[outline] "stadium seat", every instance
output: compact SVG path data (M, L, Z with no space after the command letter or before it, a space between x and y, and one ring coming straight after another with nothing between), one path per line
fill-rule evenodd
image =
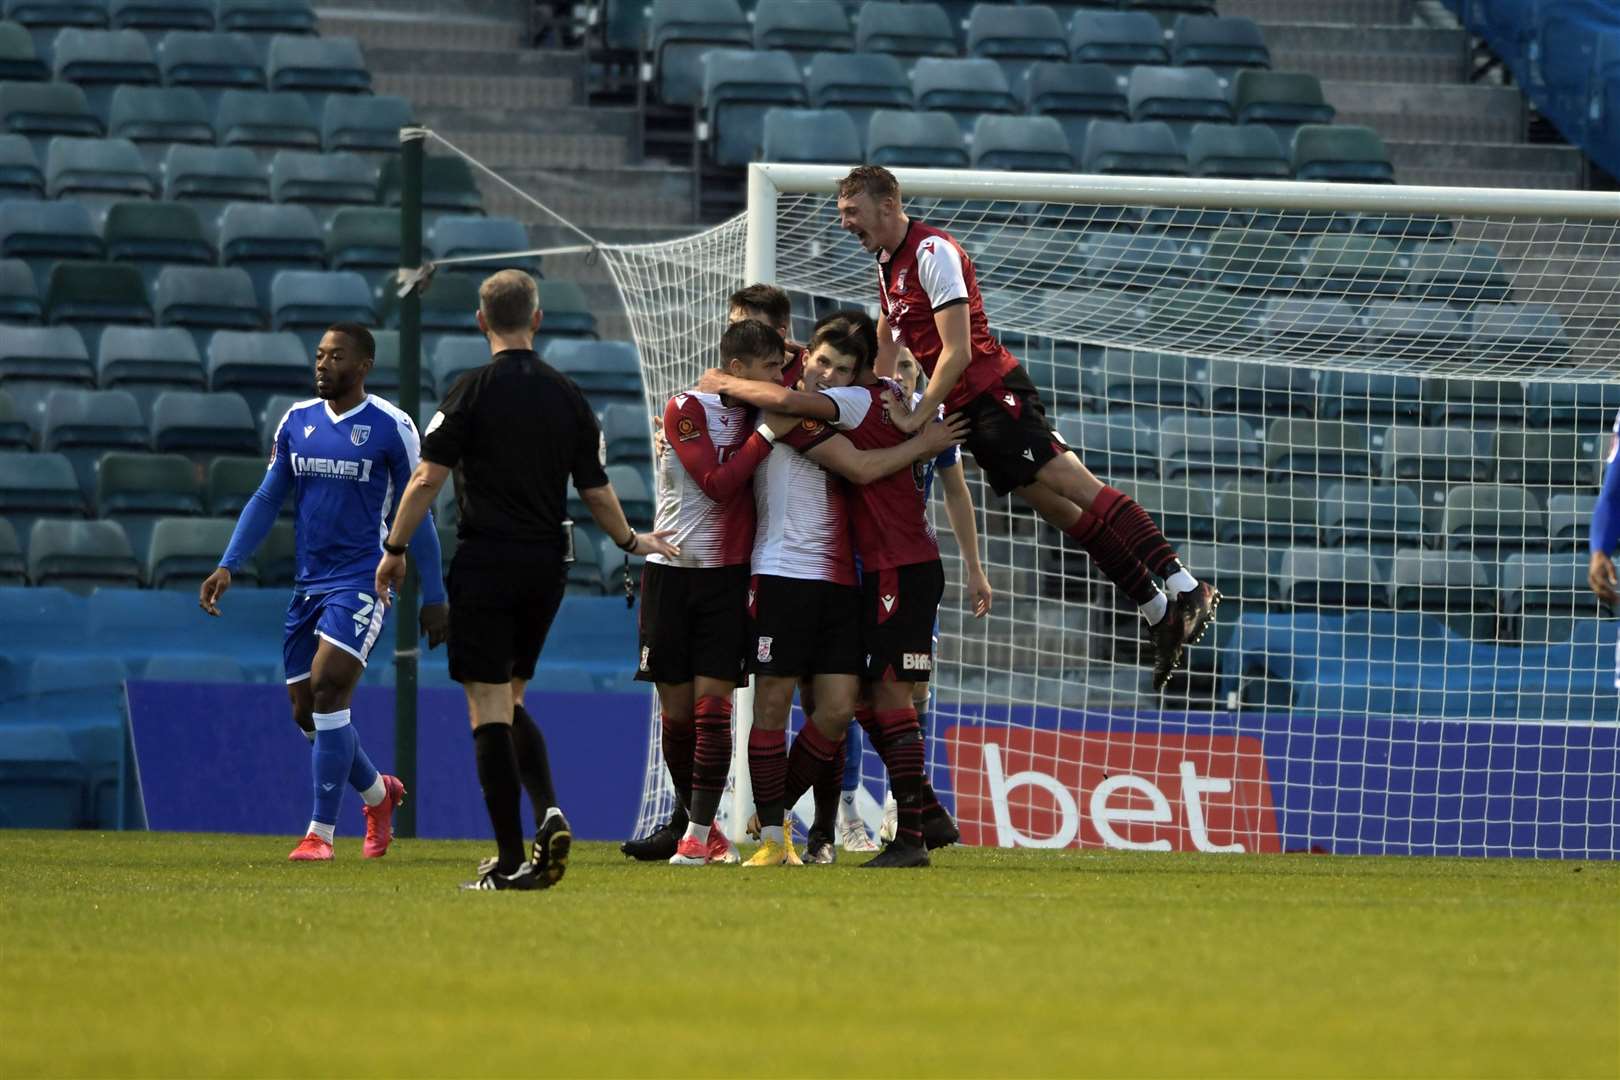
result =
M1271 231L1242 228L1229 228L1217 231L1209 240L1196 276L1224 288L1245 292L1260 291L1289 292L1295 288L1304 265L1303 253L1292 238ZM1281 311L1284 318L1268 317L1271 335L1303 338L1317 334L1317 320L1311 320L1304 328L1299 325L1299 317L1305 313L1294 310ZM1345 328L1334 323L1328 330L1336 336Z
M220 558L227 548L235 523L225 519L193 518L166 518L156 522L152 532L146 570L147 583L151 588L196 592L202 583L218 566ZM255 561L250 559L232 573L233 586L256 587L259 583Z
M816 109L841 110L848 114L858 132L864 135L873 111L883 108L909 109L914 105L910 81L894 56L881 53L850 53L819 52L811 59L806 79L809 104Z
M107 0L5 0L3 16L44 35L46 40L53 38L57 28L66 27L105 28L108 24Z
M1575 620L1601 618L1604 612L1598 599L1587 584L1589 556L1582 552L1561 552L1556 554L1530 553L1508 555L1503 566L1499 586L1505 636L1530 646L1571 640Z
M62 389L52 389L45 400L44 419L40 449L64 454L73 465L81 488L87 498L94 493L96 466L104 452L120 450L145 450L148 443L147 425L134 398L123 390Z
M1497 600L1490 576L1483 564L1466 552L1401 549L1394 553L1391 572L1392 599L1395 610L1419 611L1441 618L1454 631L1470 638L1485 639L1493 637Z
M1526 402L1529 422L1557 430L1572 430L1588 432L1609 432L1620 407L1620 387L1613 382L1535 382L1528 383Z
M164 264L211 266L216 262L215 248L205 234L201 218L194 207L189 203L140 201L116 203L108 209L103 231L106 255L110 261L134 264L142 273L148 285L154 284L159 271Z
M317 33L317 19L312 4L307 0L218 0L216 11L216 25L219 30L246 33L280 35L311 35Z
M24 135L4 134L0 136L0 199L44 199L44 175L33 146Z
M1367 343L1374 348L1399 355L1412 355L1415 351L1434 358L1464 352L1468 342L1468 326L1466 312L1440 301L1397 301L1372 301L1364 308L1362 316Z
M207 351L208 386L213 391L234 391L244 398L255 416L270 398L279 394L311 394L313 381L313 360L296 334L286 331L269 333L222 330L214 334Z
M83 517L85 500L72 465L62 453L0 452L0 514L9 519L19 536L26 535L34 520L42 516L65 517Z
M77 828L84 824L88 775L65 727L52 724L12 723L0 728L0 824L13 828L58 829Z
M1162 457L1162 475L1167 483L1181 476L1189 483L1218 483L1246 474L1259 475L1264 468L1263 448L1260 439L1245 422L1234 416L1213 417L1172 414L1164 419L1159 438L1159 447Z
M335 272L282 270L271 281L271 328L277 331L289 330L297 334L310 355L327 327L336 322L349 321L369 326L376 322L372 290L363 277L353 271Z
M1290 179L1292 174L1289 156L1272 130L1260 125L1237 125L1196 123L1191 126L1187 140L1188 174L1199 177L1219 177L1243 179Z
M1307 124L1295 131L1292 148L1292 163L1296 179L1322 181L1360 183L1394 183L1395 175L1382 141L1371 128L1353 125L1329 125Z
M436 280L420 296L420 314L424 348L431 348L438 334L479 334L476 317L480 305L478 280L468 275L450 274ZM400 301L395 289L384 288L378 314L385 325L392 329L399 329Z
M1160 340L1168 347L1197 347L1221 340L1252 342L1261 336L1264 305L1259 298L1216 289L1184 285L1178 281L1165 288L1153 290L1148 299L1148 321L1160 331ZM1183 248L1183 259L1191 258L1192 244Z
M1283 552L1278 572L1279 592L1282 599L1294 607L1317 606L1328 609L1343 608L1388 608L1391 604L1389 580L1369 551L1353 548L1328 548L1292 547Z
M0 588L27 585L26 566L23 550L14 528L8 519L0 517Z
M575 527L574 560L567 564L565 589L568 594L599 596L602 590L602 570L599 545L600 535L593 529ZM584 506L570 480L568 487L570 497L578 502L582 510Z
M651 462L652 453L649 429L645 410L634 405L614 403L602 410L600 419L608 464L644 462Z
M1546 519L1550 546L1553 551L1572 550L1586 551L1588 547L1591 521L1597 498L1595 494L1579 493L1561 493L1552 495L1548 501Z
M1210 408L1218 412L1235 412L1258 416L1287 417L1308 417L1314 412L1315 382L1311 372L1289 365L1228 361L1209 362L1207 391Z
M94 369L82 336L77 328L70 326L35 327L13 326L0 333L0 382L13 383L30 382L88 386L94 382Z
M640 403L642 390L640 366L635 345L627 341L585 341L562 339L546 343L543 355L545 362L572 379L585 392L593 397L606 399L610 395L619 395L621 399Z
M399 210L376 207L345 207L334 212L327 231L326 252L328 265L335 271L353 270L360 273L379 286L383 285L400 265L401 216Z
M1053 418L1057 433L1090 468L1113 479L1156 477L1160 474L1162 447L1159 433L1133 414L1120 413L1102 418L1061 416Z
M1200 66L1212 69L1224 84L1230 85L1239 70L1249 68L1270 68L1270 55L1259 27L1252 19L1240 17L1219 17L1204 15L1186 15L1178 19L1174 27L1171 49L1171 62L1178 66Z
M866 159L869 163L889 167L919 167L960 168L969 165L969 158L960 127L950 114L942 112L914 112L879 108L871 114L866 139Z
M1555 310L1545 305L1525 303L1506 303L1493 305L1480 304L1471 313L1472 335L1470 350L1476 354L1504 358L1535 357L1539 359L1562 356L1568 352L1569 342L1563 321Z
M1546 548L1547 534L1541 504L1524 488L1476 484L1451 487L1445 498L1441 532L1447 547L1472 551L1477 556L1493 562L1512 552Z
M492 360L488 341L481 336L461 334L448 334L439 338L434 346L428 366L433 378L433 382L441 398L447 396L450 389L461 375L485 366Z
M987 113L1015 114L1022 111L1019 101L1015 98L1001 69L994 61L983 59L950 59L927 57L918 60L910 73L917 109L948 112L955 118L965 138L971 138L978 116Z
M702 58L711 49L727 47L747 49L752 46L752 34L746 18L735 0L653 0L649 22L649 47L652 57L657 98L663 105L688 106L697 104L702 87Z
M1428 379L1423 382L1424 411L1426 422L1432 425L1494 426L1500 423L1522 424L1526 414L1526 395L1521 383L1501 380Z
M967 53L972 56L993 59L1001 66L1010 86L1020 85L1031 65L1043 61L1067 61L1068 50L1063 27L1054 11L1049 7L1016 5L1008 3L981 3L972 8L967 25Z
M802 105L807 99L799 69L791 55L784 51L760 52L714 49L703 58L702 104L708 131L709 156L721 165L741 165L757 159L763 142L764 114L775 105Z
M1189 543L1181 546L1187 565L1197 568L1198 577L1219 589L1227 600L1260 605L1277 599L1278 582L1269 565L1268 552L1260 547L1205 543Z
M50 70L40 58L31 36L23 26L15 22L0 22L0 81L22 81L33 82L50 80Z
M526 227L516 219L475 215L443 215L434 221L425 238L425 244L435 260L480 254L526 250L532 248ZM519 256L500 263L457 264L441 268L438 273L469 273L482 278L499 269L510 268L520 269L538 278L541 273L541 258L537 256Z
M251 457L222 456L213 459L208 465L206 484L207 513L217 517L236 518L262 482L266 474L266 463L263 457L255 455ZM285 499L281 509L283 516L292 513L293 500Z
M321 146L320 127L316 116L302 95L294 92L271 92L228 88L221 93L215 115L215 128L220 146L238 146L269 150L285 148L318 151Z
M323 37L279 35L270 40L266 65L270 90L306 94L370 94L371 79L357 41L350 37Z
M1073 14L1068 39L1070 58L1073 62L1102 64L1112 70L1121 89L1127 85L1131 69L1138 65L1164 65L1171 61L1161 28L1152 16L1138 12L1081 11Z
M1062 125L1072 152L1078 160L1084 154L1086 129L1092 119L1129 120L1128 102L1112 71L1101 64L1075 64L1056 62L1039 62L1029 66L1024 83L1025 100L1029 112L1053 117Z
M259 330L266 322L259 308L252 281L243 269L232 267L198 267L169 265L159 273L152 293L157 325L185 327L192 333L201 351L205 350L210 336L218 329Z
M157 47L156 54L165 85L193 87L207 100L228 89L259 90L266 86L266 76L261 61L250 38L240 33L176 31L164 35Z
M165 390L202 390L205 377L198 349L191 335L182 328L111 325L102 332L96 363L96 380L101 387L124 389L135 398L146 418L150 422L153 400Z
M204 509L195 466L184 456L174 454L108 453L102 459L96 474L95 510L98 516L116 521L121 525L137 558L144 563L153 527L159 518L202 514ZM264 458L255 456L261 476L264 470Z
M1082 275L1087 282L1131 289L1151 289L1169 285L1191 273L1196 264L1187 257L1182 243L1173 237L1154 233L1109 232L1096 235L1090 242Z
M1391 241L1404 253L1409 254L1430 241L1447 240L1453 236L1456 225L1449 219L1438 215L1386 214L1363 212L1355 215L1351 220L1351 231L1376 236Z
M582 289L574 282L547 280L537 282L538 297L543 314L543 319L538 338L548 340L543 351L550 352L550 339L560 337L597 338L597 329L595 315Z
M1302 288L1327 295L1396 296L1405 288L1408 271L1405 260L1390 242L1373 237L1351 234L1328 233L1318 237L1310 243L1300 281Z
M633 524L640 526L650 525L654 516L654 495L643 473L636 468L625 464L613 464L606 467L607 476L618 497L627 519Z
M214 137L210 111L196 89L183 86L164 87L120 86L112 93L108 131L113 138L129 140L142 150L149 165L159 161L159 151L166 151L168 144L183 143L213 145Z
M1498 483L1517 484L1542 491L1557 488L1575 488L1594 489L1600 485L1608 442L1594 433L1525 431L1504 429L1497 433Z
M957 37L944 11L936 4L890 2L886 0L867 0L859 8L856 18L856 49L862 53L882 53L890 55L909 67L920 57L954 57L958 54Z
M1292 473L1302 480L1329 477L1371 477L1375 472L1362 427L1340 422L1280 418L1270 423L1266 435L1266 469L1273 480L1284 480Z
M158 86L161 78L159 67L145 35L137 30L90 29L73 27L64 29L57 35L52 48L54 79L75 84L84 90L91 110L103 118L114 87L120 85Z
M152 448L161 453L168 452L185 453L194 457L209 457L219 454L254 454L259 452L259 439L247 405L240 395L228 392L210 393L167 391L157 397L153 404L152 433Z
M266 455L270 453L278 427L290 409L311 399L305 393L296 395L277 395L268 400L257 415L257 420L262 452Z
M1214 508L1212 494L1205 490L1184 485L1168 485L1145 481L1136 481L1128 492L1141 506L1149 512L1168 536L1195 541L1211 541L1215 535ZM1203 569L1205 564L1196 561L1190 564Z
M1328 125L1333 123L1336 111L1324 98L1320 82L1314 75L1299 73L1284 73L1253 69L1238 71L1233 80L1232 97L1236 123L1242 124L1264 124L1273 128L1286 144L1301 125Z
M270 173L270 192L277 203L300 203L316 208L317 214L330 217L336 206L356 204L368 205L376 202L377 170L363 158L351 153L322 154L303 151L282 150L273 157Z
M294 204L273 205L234 203L226 207L220 217L219 245L222 264L242 268L252 278L256 297L262 309L272 310L271 284L276 274L284 270L321 270L325 268L326 240L318 220L308 207Z
M772 162L836 164L853 164L863 160L861 152L862 140L850 115L841 109L792 109L779 107L768 110L764 116L761 160Z
M53 325L77 326L88 351L93 353L98 347L101 332L106 323L149 324L153 319L153 309L144 280L136 267L113 263L65 260L52 266L45 293L46 321Z
M156 186L138 149L128 139L84 139L59 136L51 139L46 156L47 193L51 199L71 198L83 204L93 212L103 211L113 202L130 198L150 198L156 193Z
M976 169L1000 169L1016 171L1072 172L1076 166L1064 131L1056 119L1046 116L1011 116L984 114L976 121L972 142L972 167Z
M482 197L471 167L461 157L439 156L425 156L423 161L422 196L424 210L454 213L478 213L482 211ZM399 206L402 200L403 184L403 164L397 155L383 161L372 199L364 201L377 201L386 206Z
M280 519L273 524L269 533L254 559L259 584L262 588L282 590L291 588L296 578L297 566L296 532L294 522L286 519Z
M398 330L373 329L375 352L372 369L367 378L368 391L381 395L393 402L400 403L401 375L401 358ZM419 389L421 404L418 415L426 420L433 414L428 408L435 396L432 373L428 364L424 362L419 365Z
M1270 482L1257 478L1235 480L1223 487L1216 496L1214 509L1218 543L1243 545L1256 544L1269 547L1297 544L1314 546L1316 538L1315 500L1296 490L1291 482Z
M1134 68L1128 83L1127 95L1132 119L1137 122L1162 121L1168 124L1180 145L1185 146L1194 124L1231 123L1231 109L1219 79L1208 68L1181 68L1162 66L1139 65Z
M215 5L213 0L110 0L109 8L110 24L115 28L130 28L149 32L178 30L209 31L214 27Z
M787 50L801 63L814 52L851 52L855 47L853 28L840 0L760 0L754 12L753 45L756 50Z
M1089 124L1085 137L1083 171L1090 173L1169 176L1182 176L1187 174L1187 161L1169 125L1161 121L1139 123L1094 119Z
M1324 372L1318 384L1317 415L1323 419L1340 419L1346 422L1388 427L1399 421L1415 421L1422 416L1422 382L1416 377L1342 370Z
M1190 15L1197 15L1213 12L1216 6L1215 0L1119 0L1118 6L1124 9L1148 12L1158 20L1165 31L1170 31L1180 19Z
M645 557L625 553L612 539L603 536L597 538L598 558L601 569L601 583L603 594L610 596L621 596L625 594L625 584L628 580L632 592L639 592Z
M0 320L9 324L37 324L41 322L43 313L38 290L32 272L22 259L2 259L0 263Z
M1463 242L1441 239L1420 244L1409 249L1411 267L1408 279L1409 290L1414 297L1457 304L1503 301L1507 298L1512 283L1495 246L1477 242Z
M414 123L411 104L402 97L386 95L335 94L327 98L322 115L322 148L327 152L349 151L358 152L393 152L399 149L399 129Z
M1390 428L1385 438L1381 475L1388 479L1464 482L1482 482L1494 477L1495 457L1490 433L1462 429L1422 428L1406 425L1397 425Z
M84 521L41 519L32 525L28 547L28 569L30 581L37 586L53 586L84 594L99 586L136 587L140 581L140 568L122 528L114 521Z
M178 144L168 150L163 170L164 182L163 197L168 200L242 201L267 201L270 196L270 184L254 153L245 147L212 147Z

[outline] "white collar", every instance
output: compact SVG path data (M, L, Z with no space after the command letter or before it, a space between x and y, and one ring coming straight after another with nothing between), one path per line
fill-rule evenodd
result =
M330 401L323 401L323 407L329 419L334 423L340 422L356 414L370 402L371 397L368 393L357 405L341 415L334 414Z

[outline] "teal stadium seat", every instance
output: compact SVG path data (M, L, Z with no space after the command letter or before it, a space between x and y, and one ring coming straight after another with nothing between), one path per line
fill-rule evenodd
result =
M152 198L158 188L136 146L127 139L83 139L59 136L51 139L46 157L47 194L53 199L73 199L85 205L94 213L104 213L112 203L132 198Z
M79 385L88 387L94 383L95 371L82 335L77 328L69 326L34 327L24 326L0 327L0 382L12 387L27 383L41 383L70 386Z
M1527 402L1523 385L1517 381L1453 379L1425 379L1422 390L1426 423L1438 426L1492 427L1499 425L1521 425L1525 419Z
M1362 427L1335 421L1286 418L1273 420L1266 431L1266 469L1272 480L1282 480L1295 473L1303 480L1317 481L1321 478L1342 477L1371 477L1374 473L1374 463Z
M946 112L953 116L965 137L970 137L978 116L987 113L1015 114L1022 111L1021 104L1012 93L1006 77L995 61L983 59L950 59L926 57L917 61L911 73L914 98L919 109Z
M1235 412L1252 416L1309 417L1314 411L1316 386L1311 372L1291 366L1219 360L1208 363L1208 394L1211 409L1218 412Z
M1387 576L1371 553L1363 549L1347 548L1324 549L1307 547L1294 547L1283 552L1277 573L1280 598L1294 607L1318 606L1325 609L1352 608L1387 608L1391 606L1390 587Z
M308 0L217 0L215 25L219 30L258 34L285 35L312 35L317 33L317 18L313 7Z
M163 197L168 200L235 201L267 201L270 197L270 183L253 152L245 147L212 147L176 144L167 153L163 170L164 182Z
M1101 64L1112 70L1121 89L1125 88L1132 69L1138 65L1163 65L1171 62L1162 29L1150 15L1138 12L1082 11L1072 15L1068 37L1069 57L1072 62Z
M1360 183L1394 183L1395 175L1383 143L1375 131L1364 126L1307 124L1299 128L1293 136L1292 159L1295 178L1301 180Z
M0 452L0 514L9 519L19 536L27 535L34 521L41 517L84 517L85 500L72 465L62 453Z
M397 404L400 400L401 374L401 358L398 330L373 329L375 351L373 367L367 378L367 389ZM430 365L423 362L420 366L420 393L423 407L418 414L424 419L432 416L425 406L434 395L434 382Z
M439 336L449 334L478 334L479 282L468 275L451 274L434 281L420 296L420 316L424 347L430 349ZM384 288L379 313L385 325L391 329L399 329L400 300L395 289Z
M28 546L29 579L35 586L53 586L84 594L98 587L137 587L140 583L140 568L122 528L114 521L80 521L43 519L33 523Z
M155 451L183 453L196 459L223 454L253 454L259 451L259 438L247 405L240 395L229 392L207 393L168 391L158 396L153 405L152 430L152 446Z
M364 278L352 271L333 272L282 270L271 282L271 324L274 331L289 330L297 334L311 354L326 328L336 322L349 321L371 326L376 322L372 292Z
M480 336L452 334L440 337L434 347L428 367L432 374L434 383L441 398L445 397L453 385L463 374L486 366L490 361L491 355L487 339Z
M262 150L289 149L319 151L321 144L319 121L303 96L293 92L270 92L229 88L221 93L216 109L214 126L220 146L239 146Z
M286 331L271 333L222 330L215 333L208 346L206 364L209 388L214 391L234 391L243 397L252 413L257 414L271 397L283 394L313 394L313 358L297 335Z
M799 109L778 107L766 111L763 120L763 148L760 160L772 162L796 163L855 164L861 160L862 139L850 115L842 109Z
M1270 482L1257 478L1243 478L1226 483L1217 494L1214 507L1218 543L1240 545L1258 545L1269 548L1298 544L1315 546L1317 530L1314 499L1300 497L1290 482Z
M1489 573L1482 563L1466 552L1438 552L1407 548L1394 552L1390 574L1393 606L1398 611L1418 611L1440 618L1455 632L1471 638L1486 639L1494 636L1498 601Z
M20 259L0 259L0 321L12 324L39 324L42 320L43 312L38 289L31 271L26 263Z
M972 142L972 168L1048 172L1072 172L1075 165L1066 135L1057 120L1044 116L1012 116L984 114L976 121Z
M50 70L40 58L34 42L27 29L17 22L0 22L0 81L47 81L50 77Z
M320 271L325 269L326 239L318 219L308 207L295 204L268 205L249 203L232 203L220 215L219 242L221 263L246 270L252 280L259 305L265 310L272 310L272 283L278 273L285 270Z
M1334 107L1326 102L1317 76L1303 73L1286 73L1247 68L1236 73L1233 79L1232 94L1235 121L1240 124L1263 124L1273 129L1286 144L1301 125L1330 125L1336 116Z
M1620 387L1613 382L1553 382L1534 381L1529 384L1526 394L1528 413L1533 422L1558 430L1606 433L1611 429L1616 412L1620 410Z
M596 596L601 594L602 576L598 533L583 527L576 527L574 541L574 560L566 565L566 593ZM568 488L570 495L584 513L585 520L589 520L589 515L570 482ZM571 508L568 513L578 519Z
M335 94L327 98L322 114L322 148L327 152L349 151L356 152L393 152L399 149L399 129L412 124L414 115L410 103L403 98L390 95Z
M259 90L266 86L266 77L261 61L250 38L239 33L175 31L165 35L158 44L156 53L165 86L193 87L207 100L216 99L222 91L229 89Z
M153 530L146 571L147 584L152 588L196 592L202 581L218 567L219 560L228 545L234 526L232 520L203 518L160 519ZM255 587L259 584L257 565L249 559L233 575L233 585Z
M1598 495L1587 493L1565 493L1553 494L1548 500L1546 517L1550 548L1555 552L1569 550L1588 551L1590 526Z
M1187 175L1187 162L1170 126L1162 121L1149 121L1138 123L1093 119L1088 125L1085 137L1083 171L1089 173L1174 176Z
M1232 113L1225 90L1217 76L1209 68L1184 68L1164 66L1138 65L1129 78L1127 93L1132 119L1137 122L1160 121L1168 123L1180 146L1185 147L1194 124L1232 123Z
M1189 174L1196 177L1218 177L1242 179L1290 179L1292 174L1288 155L1273 130L1260 125L1237 125L1194 123L1186 141Z
M1501 611L1508 637L1530 646L1571 640L1576 620L1601 618L1604 613L1600 602L1588 585L1589 556L1580 552L1562 552L1555 554L1533 553L1509 555L1502 568L1500 585Z
M721 165L741 165L758 159L763 142L764 116L772 107L803 104L808 100L799 68L792 55L784 51L761 52L723 49L710 52L704 57L702 103L709 133L708 155Z
M109 451L141 451L146 449L149 441L148 427L134 398L125 390L54 389L46 397L40 449L64 454L74 466L81 489L88 499L96 491L96 470L101 457Z
M1470 348L1474 353L1506 359L1534 356L1540 359L1560 357L1569 351L1569 340L1563 321L1556 311L1546 305L1527 303L1507 303L1495 305L1478 305L1472 313L1472 335Z
M1263 447L1260 439L1241 418L1230 416L1210 417L1172 414L1164 419L1159 438L1159 448L1163 458L1162 475L1167 483L1183 477L1185 482L1218 484L1247 475L1259 475L1264 469Z
M523 251L532 247L526 227L520 222L511 218L448 214L439 217L434 221L425 238L425 243L434 259L512 251ZM521 256L498 263L457 264L440 268L437 273L467 273L482 278L500 269L512 268L522 270L538 278L541 274L541 258L537 256Z
M817 109L841 110L848 114L858 132L864 134L872 112L880 108L911 109L913 96L909 80L895 57L881 53L860 53L818 52L811 59L806 77L808 104Z
M1542 507L1533 494L1522 488L1497 485L1472 484L1453 487L1446 494L1440 530L1448 548L1470 550L1478 557L1494 562L1513 553L1545 552L1547 545L1546 525Z
M96 474L95 510L98 517L118 522L124 530L137 560L145 566L154 524L161 518L202 515L204 508L196 467L183 455L111 452L103 456ZM263 473L264 458L255 457Z
M754 12L753 45L756 50L785 50L794 54L797 62L803 63L815 52L852 52L855 47L853 28L843 5L837 0L760 0Z
M561 339L548 342L543 353L544 361L570 378L594 399L601 395L604 405L610 397L616 395L622 399L634 394L635 403L641 401L642 390L639 364L635 345L627 341L588 341Z
M628 520L639 527L650 525L654 516L654 494L644 472L628 464L614 464L606 467L607 476L617 495Z
M90 109L104 120L114 87L121 85L159 86L161 77L154 54L144 34L134 29L109 30L100 29L66 28L57 35L52 48L54 79L75 84L84 90Z
M301 203L316 209L317 214L329 217L336 207L344 205L367 205L376 203L377 170L363 158L347 152L323 154L302 151L282 150L272 160L270 189L277 203Z
M44 174L33 146L26 136L15 134L0 134L0 199L44 199Z
M1128 102L1112 71L1102 64L1043 61L1031 65L1025 75L1024 88L1026 107L1030 113L1053 117L1063 128L1072 154L1079 160L1084 156L1086 131L1091 119L1129 120Z
M35 441L35 437L32 425L26 420L18 403L5 390L0 390L0 450L27 450L32 448Z
M702 87L702 56L713 48L746 48L752 46L752 33L745 15L735 0L654 0L648 24L648 44L652 58L657 98L663 105L690 106L698 103Z
M425 156L423 161L422 196L424 210L451 213L481 213L482 197L470 165L461 157ZM380 171L374 196L366 201L376 201L386 206L400 206L403 194L403 164L397 155L384 160Z
M1481 302L1499 302L1507 299L1512 285L1511 277L1501 262L1498 249L1493 245L1480 242L1438 239L1417 244L1405 249L1412 262L1408 282L1410 292L1416 297L1454 304L1473 304Z
M134 397L149 423L154 399L166 390L203 390L205 383L205 374L196 342L184 328L112 325L103 330L96 359L96 381L101 387L123 389Z
M10 521L0 517L0 587L11 587L27 585L26 564L22 547L15 530Z
M103 231L107 259L132 264L140 270L147 287L153 286L164 265L213 266L217 260L215 248L205 232L202 218L190 203L141 201L116 203L108 209Z
M375 207L345 207L336 211L327 230L326 251L328 265L335 271L351 270L363 274L379 294L384 290L401 264L400 248L401 216L398 210Z
M999 64L1010 86L1020 86L1032 64L1053 61L1062 62L1068 60L1068 49L1062 25L1051 7L1017 5L1009 3L974 4L967 22L966 42L968 55L991 59Z
M0 256L24 259L33 272L37 286L43 290L51 266L63 259L101 259L104 251L103 243L85 206L76 201L42 202L27 200L8 200L0 204Z
M1242 17L1219 17L1211 15L1190 14L1178 18L1174 26L1171 50L1171 62L1180 67L1200 66L1211 69L1229 86L1240 70L1251 68L1270 68L1271 59L1261 29L1253 20Z
M112 93L108 130L111 137L129 140L135 144L149 164L157 164L169 145L179 143L213 146L214 138L210 109L196 89L185 86L156 87L121 86Z
M214 0L110 0L109 7L110 22L113 27L137 29L151 33L176 30L209 31L214 27Z
M637 555L630 555L619 549L615 541L604 536L597 539L598 551L598 561L601 571L601 587L604 594L611 596L622 595L627 573L633 592L639 592L645 557Z
M209 462L205 487L207 511L210 515L235 519L258 488L266 475L266 460L258 455L248 457L222 456ZM283 515L291 515L294 500L287 498L280 509Z
M635 463L648 464L652 461L650 431L645 409L637 406L623 403L615 403L607 405L601 412L600 420L608 464Z
M152 294L158 325L186 327L196 340L200 351L205 351L209 339L216 330L256 330L263 327L265 320L259 308L251 279L244 270L233 267L202 267L169 265L159 273Z
M1498 480L1505 485L1520 484L1542 493L1556 489L1573 489L1596 490L1600 485L1609 442L1593 432L1515 430L1505 427L1497 432Z
M583 290L573 282L553 280L537 281L538 297L544 315L539 337L549 340L558 337L597 338L596 320Z
M958 55L957 35L944 11L935 4L912 4L879 0L868 0L858 8L856 19L856 50L862 53L882 53L892 55L909 68L921 57L954 57Z
M267 71L270 89L308 94L370 94L371 79L357 41L349 37L282 36L271 39L267 55Z
M1159 475L1161 451L1159 433L1145 421L1129 412L1103 417L1078 417L1061 415L1055 418L1056 429L1067 445L1073 447L1085 462L1099 473L1117 479L1151 478Z
M869 163L893 168L912 167L965 168L969 163L969 157L961 129L953 117L945 112L914 112L880 108L872 113L867 131L866 158Z

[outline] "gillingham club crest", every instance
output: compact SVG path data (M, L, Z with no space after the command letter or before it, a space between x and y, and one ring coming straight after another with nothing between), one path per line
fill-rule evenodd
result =
M769 636L759 636L757 644L757 651L756 655L759 662L770 662L772 659L772 653L773 637Z
M351 442L357 447L365 444L369 437L372 428L368 425L354 425L351 429Z

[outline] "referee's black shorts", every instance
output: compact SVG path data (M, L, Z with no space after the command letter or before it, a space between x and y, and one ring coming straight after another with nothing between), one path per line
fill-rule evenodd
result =
M459 683L506 683L513 679L532 679L539 656L566 589L566 566L560 555L532 545L470 540L459 545L446 580L451 613L447 646L450 678Z
M703 676L736 684L744 681L743 652L748 630L747 596L750 573L748 564L709 568L678 567L650 561L644 563L639 623L639 653L636 680L679 685Z

